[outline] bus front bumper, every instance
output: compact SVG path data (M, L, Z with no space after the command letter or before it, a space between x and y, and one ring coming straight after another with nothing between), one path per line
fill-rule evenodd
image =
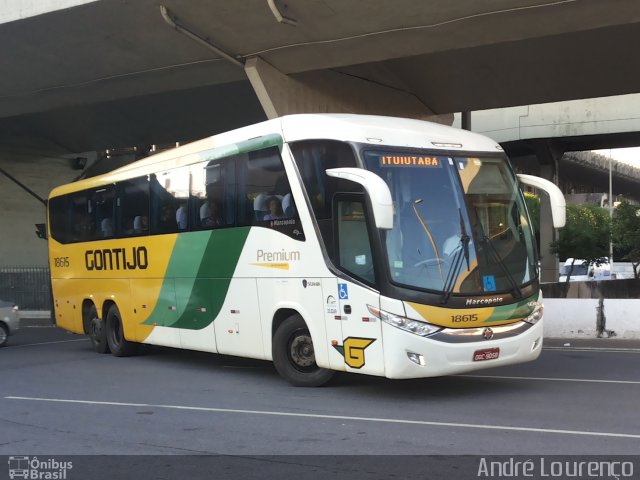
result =
M430 377L463 373L483 369L520 363L534 360L541 354L543 339L543 320L533 325L520 322L511 326L504 326L504 331L511 327L511 335L506 334L487 340L476 335L464 335L471 332L462 330L445 332L428 337L421 337L386 324L382 324L382 332L385 349L385 376L394 379ZM492 327L497 330L501 327Z

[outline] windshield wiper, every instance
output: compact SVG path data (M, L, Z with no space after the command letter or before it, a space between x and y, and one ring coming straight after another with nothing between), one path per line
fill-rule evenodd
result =
M462 255L463 253L467 266L467 271L470 271L469 250L470 237L468 236L460 208L459 209L460 227L461 233L460 244L457 248L454 256L452 264L447 273L446 281L444 285L442 301L443 305L447 303L453 291L455 284L462 262Z
M469 262L469 246L470 238L467 233L465 224L462 215L461 210L462 209L458 208L459 212L460 227L462 235L461 240L464 252L464 253L468 271L470 267Z
M499 266L508 280L512 287L513 292L517 298L521 298L522 294L521 290L510 273L505 265L503 260L495 248L490 237L486 235L480 221L478 221L478 227L481 233L480 240L487 245L489 252L495 261Z
M462 260L464 253L467 265L468 272L470 268L469 261L469 248L468 246L471 238L465 235L460 238L460 243L454 255L452 264L448 271L443 291L442 301L443 305L447 303L453 291L458 274L463 263Z

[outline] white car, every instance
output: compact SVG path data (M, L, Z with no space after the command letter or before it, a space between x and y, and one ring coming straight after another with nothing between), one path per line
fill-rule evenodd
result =
M560 275L559 282L566 282L566 277L571 268L571 264L573 263L573 269L571 273L570 281L609 280L611 279L611 269L607 259L601 259L600 265L593 263L588 263L586 260L569 258L565 262L560 268Z
M9 336L15 333L20 328L20 318L18 306L13 304L13 303L0 300L0 347L4 346L7 342Z

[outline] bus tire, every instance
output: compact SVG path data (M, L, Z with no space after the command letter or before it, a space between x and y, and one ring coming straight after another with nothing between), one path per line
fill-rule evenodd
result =
M123 326L120 313L116 305L114 304L108 310L106 322L106 336L109 348L113 355L119 357L124 357L132 355L136 353L137 347L136 343L127 341L124 337Z
M94 350L98 353L104 354L105 353L109 353L109 347L106 336L105 322L98 318L98 314L95 305L92 305L88 313L87 320L87 332Z
M316 387L325 384L332 378L334 371L322 368L316 364L312 340L307 326L302 317L296 313L283 321L274 334L272 346L272 354L274 365L280 375L294 386L305 387Z

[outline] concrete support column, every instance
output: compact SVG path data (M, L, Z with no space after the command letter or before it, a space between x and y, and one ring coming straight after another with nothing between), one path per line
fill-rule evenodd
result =
M293 76L284 74L257 56L246 60L245 71L268 118L298 113L353 113L383 115L423 119L451 125L453 121L453 114L437 115L421 102L417 96L405 91L332 70L322 70L304 73Z
M559 277L559 261L557 256L551 252L551 243L558 239L558 232L553 226L551 208L549 198L544 192L540 197L540 245L541 267L541 282L557 282ZM558 162L562 153L553 148L547 141L535 148L536 154L540 163L540 176L558 185Z

